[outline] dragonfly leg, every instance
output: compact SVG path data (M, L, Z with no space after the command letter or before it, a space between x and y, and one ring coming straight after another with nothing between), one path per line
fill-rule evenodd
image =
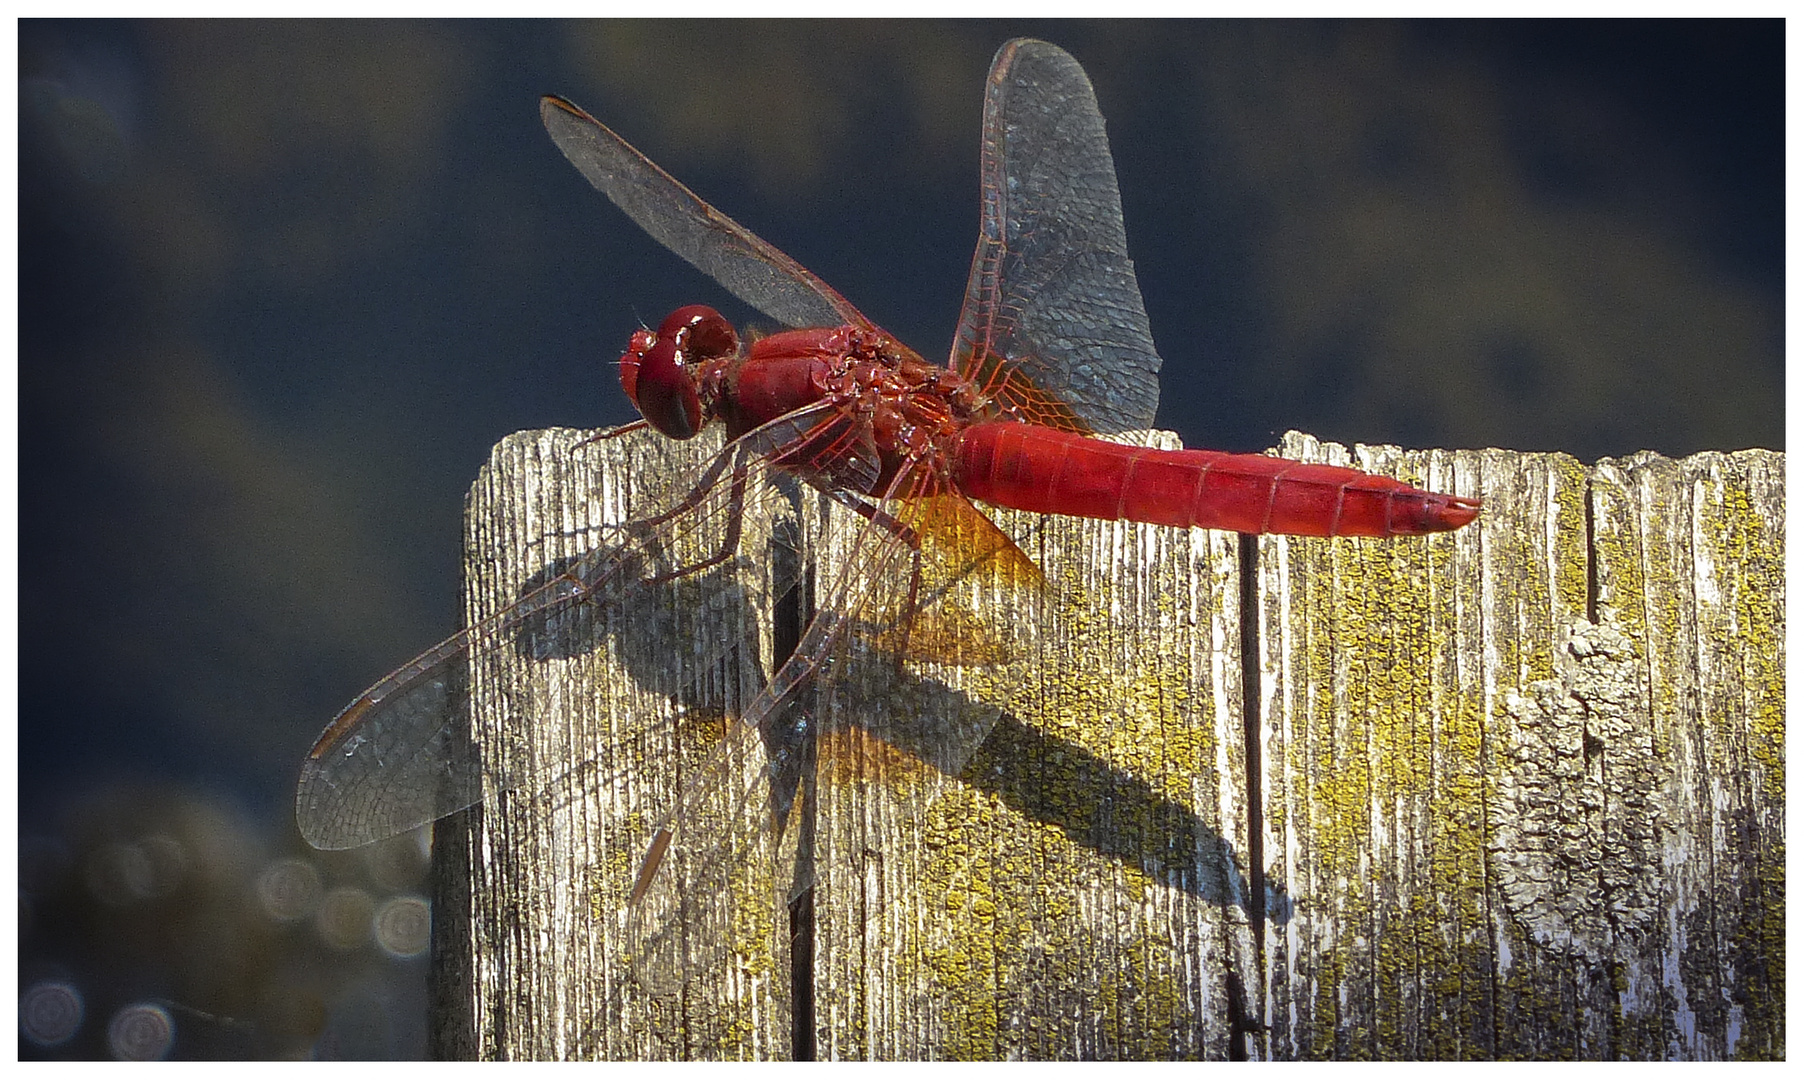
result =
M620 426L601 430L580 440L569 448L572 452L586 446L630 434L650 426L648 421L641 419Z
M918 542L912 547L912 559L908 597L902 618L902 637L894 656L898 675L903 672L904 658L907 654L910 636L914 622L914 615L918 609L920 588L922 576L921 550Z
M841 489L833 489L826 492L835 500L869 520L874 524L902 540L917 552L920 548L920 542L918 533L903 521Z
M907 653L908 637L918 605L922 573L920 536L911 526L876 506L865 502L840 489L828 491L836 500L870 520L873 524L899 538L910 547L911 555L911 568L908 598L900 616L902 636L899 648L895 652L898 671Z
M659 585L716 566L730 558L737 552L741 536L746 478L743 472L736 472L731 482L730 507L728 514L726 534L718 550L703 560L657 575L647 580L648 585Z
M717 454L689 491L678 503L662 513L635 521L607 524L599 527L606 529L629 527L649 535L665 524L692 511L706 499L722 474L740 453L731 443ZM740 542L747 478L745 468L735 468L732 482L726 534L718 550L707 558L654 576L646 580L646 585L658 585L702 571L726 561L736 552ZM590 438L586 442L612 437L622 431L612 430Z
M682 500L662 513L646 518L625 522L602 524L599 528L608 529L623 528L629 525L644 529L655 529L692 510L702 502L736 454L735 446L730 444L716 455ZM590 437L577 444L579 446L609 438L622 433L626 429L612 429Z

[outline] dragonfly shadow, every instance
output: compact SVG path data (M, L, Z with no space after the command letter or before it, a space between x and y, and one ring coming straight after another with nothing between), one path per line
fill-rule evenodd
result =
M1031 820L1059 828L1071 842L1138 869L1156 882L1222 907L1237 907L1253 916L1251 885L1232 842L1190 808L1160 793L1150 783L1082 746L1049 733L1005 709L989 709L992 725L956 774L963 783L991 795ZM942 745L957 742L967 724L945 718L965 716L984 708L959 689L905 673L892 674L896 689L875 700L909 702L910 723L871 722L872 732L895 748L947 772ZM1292 918L1294 903L1281 884L1265 883L1264 919L1281 924Z
M1149 783L1079 747L1005 713L962 777L1030 818L1059 827L1073 842L1137 867L1154 880L1220 906L1237 906L1251 915L1250 885L1232 843L1189 808L1157 792ZM1268 882L1264 899L1265 917L1276 924L1289 921L1293 905L1285 888Z
M595 597L522 620L512 644L521 662L544 663L574 659L605 649L640 689L662 696L674 704L673 722L701 737L726 731L728 718L739 715L764 679L754 621L768 606L751 595L730 563L653 583L631 545L616 549L601 548L549 562L520 586L524 596L563 576L588 581L595 567L607 567L610 585ZM761 732L771 760L795 758L796 722L784 709ZM773 785L772 808L786 812L794 798L796 777L790 774L785 785ZM569 786L590 773L580 762L560 780Z
M951 774L1033 820L1057 827L1074 843L1135 868L1153 880L1216 905L1254 913L1250 879L1232 842L1189 807L1161 793L1149 782L1076 743L1051 734L1006 710L984 705L958 689L872 658L858 667L885 667L882 677L852 680L874 690L864 699L896 705L879 716L868 707L841 710L857 727L927 767ZM708 597L704 608L659 610L678 606L669 600L637 607L628 618L607 618L590 604L580 604L524 623L515 646L520 659L542 662L591 654L612 635L632 634L636 641L616 641L613 652L639 686L671 697L680 714L714 715L745 703L723 700L716 690L724 681L708 673L757 658L755 640L729 640L720 633L722 623L755 607L731 571L711 568L685 578L686 596ZM1280 925L1291 919L1294 904L1283 884L1266 880L1263 918ZM580 574L597 552L552 561L523 586L524 594L565 573ZM777 756L771 740L792 736L789 724L782 733L764 733L767 749ZM794 792L772 790L772 803L787 807ZM672 655L692 658L676 670ZM819 702L819 696L804 695L798 703Z

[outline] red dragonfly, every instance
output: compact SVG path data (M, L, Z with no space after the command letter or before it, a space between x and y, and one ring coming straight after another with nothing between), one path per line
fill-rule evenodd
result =
M1354 470L1246 454L1144 448L1096 437L1151 427L1160 365L1127 249L1114 168L1091 85L1075 59L1048 43L1019 39L1000 48L988 79L983 111L981 231L947 366L932 364L882 330L818 277L702 200L581 109L555 96L542 100L541 117L555 143L582 174L652 236L787 329L745 341L715 309L691 305L632 335L618 368L623 387L652 429L683 440L720 421L726 445L674 506L623 529L629 539L581 560L497 615L465 630L382 679L344 710L322 734L303 765L296 806L302 834L318 848L355 847L420 825L480 801L480 767L460 733L467 722L462 670L506 648L549 616L587 605L618 604L635 593L730 561L747 499L787 475L863 517L795 650L740 713L728 742L764 747L786 704L870 624L900 627L879 644L901 653L933 637L924 614L942 583L981 564L1017 580L1036 576L1032 562L968 500L1027 511L1173 526L1316 536L1409 536L1459 528L1477 517L1479 499L1430 492ZM642 900L683 826L684 797L654 833L630 897ZM720 551L682 566L662 554L672 538L708 534ZM686 792L720 784L706 775Z

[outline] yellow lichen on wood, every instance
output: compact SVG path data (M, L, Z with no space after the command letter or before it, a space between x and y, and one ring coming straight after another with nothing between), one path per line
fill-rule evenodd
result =
M1718 659L1703 716L1732 756L1726 766L1747 770L1742 799L1750 822L1739 853L1746 862L1733 938L1738 956L1752 960L1756 970L1736 972L1745 1003L1738 1018L1739 1035L1728 1052L1741 1060L1784 1058L1785 891L1784 790L1784 547L1783 458L1760 450L1736 454L1706 457L1688 472L1699 498L1700 539L1708 557L1699 560L1710 570L1708 596L1716 616L1707 627L1712 651Z
M1763 452L1581 464L1564 455L1345 449L1294 436L1286 455L1347 463L1487 500L1475 526L1426 540L1261 540L1256 587L1264 896L1251 895L1236 541L1218 534L997 513L999 524L1046 571L1044 592L930 575L936 615L897 634L895 601L858 611L857 633L797 699L819 731L814 831L816 1050L825 1057L1225 1057L1235 1047L1278 1058L1783 1057L1784 969L1783 456ZM483 736L507 785L464 846L469 896L434 913L465 925L469 1051L496 1056L771 1057L788 1053L786 864L757 824L770 805L759 740L734 736L726 718L754 692L768 644L753 553L643 611L602 607L544 631L581 631L552 654L513 651L479 673ZM591 462L569 432L510 439L472 497L472 611L512 599L528 579L602 543L592 526L658 500L646 477L684 478L684 453L651 439L603 445ZM622 947L632 927L623 903L652 830L689 775L730 749L738 781L698 800L707 826L684 835L669 868L695 882L706 934L672 938L708 961L675 991L644 986ZM747 520L794 512L829 584L844 511L772 496L752 504ZM853 642L903 648L904 668ZM664 672L634 656L653 645ZM708 870L713 835L725 869Z
M1201 658L1182 632L1234 610L1231 545L1213 544L1200 565L1187 532L997 514L998 520L1046 570L1037 631L999 608L998 631L1031 647L1008 662L933 672L971 702L1001 702L997 728L957 777L925 777L915 793L884 792L898 800L896 812L863 811L850 835L836 825L823 868L823 891L834 893L834 878L907 879L911 909L932 914L906 924L864 907L868 941L877 941L887 973L884 1008L919 1018L920 1026L881 1044L848 1032L835 1045L882 1057L928 1055L960 1058L1181 1056L1225 1053L1224 1010L1205 1005L1222 997L1220 969L1201 957L1221 949L1188 929L1216 919L1233 902L1220 861L1233 847L1220 836L1219 728L1236 730L1237 717L1216 717ZM833 973L828 979L846 1014L875 1015L850 1001L872 993ZM833 813L840 793L850 802L876 794L867 785L860 794L823 792L822 813ZM833 912L852 906L850 896L827 902ZM1123 581L1118 567L1142 567Z
M1266 724L1285 770L1268 780L1267 866L1298 898L1296 923L1268 928L1276 1018L1274 1052L1312 1057L1456 1056L1472 1053L1473 1035L1461 1029L1485 1002L1469 1000L1484 974L1449 960L1469 953L1483 907L1482 804L1480 681L1455 646L1481 602L1457 571L1478 548L1475 533L1402 542L1268 538L1262 543L1261 578ZM1280 451L1288 456L1356 465L1446 490L1463 460L1367 450L1355 461L1343 450L1293 436Z

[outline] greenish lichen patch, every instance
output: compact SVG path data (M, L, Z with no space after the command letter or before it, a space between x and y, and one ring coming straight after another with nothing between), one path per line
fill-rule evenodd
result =
M1703 720L1730 751L1742 750L1748 763L1748 840L1740 853L1746 862L1734 898L1724 898L1733 918L1733 995L1742 1001L1736 1038L1727 1051L1738 1059L1784 1058L1785 917L1785 838L1780 809L1784 804L1784 597L1782 459L1760 451L1733 455L1701 480L1701 532L1712 572L1711 599L1720 610L1713 647L1724 662L1720 686L1711 698ZM1757 503L1752 487L1759 483L1763 500Z
M967 1059L1224 1056L1226 1043L1217 930L1242 870L1224 864L1234 854L1215 819L1221 804L1218 725L1239 723L1216 715L1209 659L1185 639L1233 604L1232 582L1218 579L1222 548L1210 546L1214 564L1191 565L1192 539L1185 531L1074 523L1045 530L1035 552L1047 568L1046 604L1017 659L944 673L946 682L974 701L1003 703L990 736L956 778L923 774L914 785L860 789L872 798L871 821L919 822L919 830L885 831L885 849L864 857L866 889L906 880L912 921L870 908L864 934L895 963L893 981L922 1012L917 1053ZM1132 574L1117 574L1118 561L1131 553ZM865 991L865 1012L881 1003Z

